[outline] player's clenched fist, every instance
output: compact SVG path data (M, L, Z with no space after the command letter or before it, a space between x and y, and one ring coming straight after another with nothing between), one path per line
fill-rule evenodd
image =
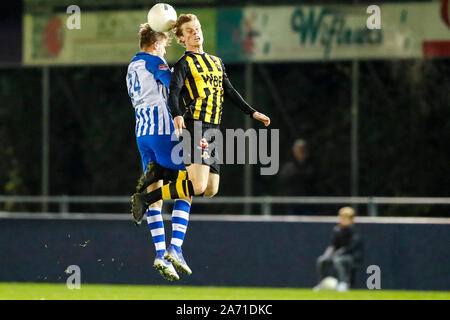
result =
M176 116L173 120L175 131L176 135L180 135L182 133L182 129L185 128L184 120L183 116Z
M263 114L259 112L254 112L253 114L253 118L256 120L263 122L266 127L270 125L270 118Z

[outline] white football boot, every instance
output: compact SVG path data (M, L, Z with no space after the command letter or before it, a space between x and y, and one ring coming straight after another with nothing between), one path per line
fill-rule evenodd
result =
M153 266L159 271L163 278L170 281L179 280L179 277L172 263L164 259L162 255L159 255L155 258Z

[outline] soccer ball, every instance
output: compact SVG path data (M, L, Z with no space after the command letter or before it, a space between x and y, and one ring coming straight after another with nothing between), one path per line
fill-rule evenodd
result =
M148 13L148 22L152 30L159 32L166 32L170 30L177 19L177 14L175 10L171 5L163 3L158 3L151 8Z
M338 284L338 280L335 278L330 276L325 278L324 278L321 283L321 288L325 290L336 290Z

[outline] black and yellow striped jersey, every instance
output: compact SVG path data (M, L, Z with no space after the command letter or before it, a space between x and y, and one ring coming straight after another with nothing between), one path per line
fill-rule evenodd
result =
M252 116L255 110L248 105L231 84L225 72L225 68L221 59L212 55L205 53L196 53L187 51L183 56L175 65L171 77L170 86L169 105L173 117L180 116L209 123L220 124L222 117L224 95L229 96L234 103L244 112Z

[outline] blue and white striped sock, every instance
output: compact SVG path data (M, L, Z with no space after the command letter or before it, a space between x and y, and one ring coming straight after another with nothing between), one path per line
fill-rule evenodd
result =
M188 224L191 205L188 201L179 199L174 201L174 205L172 213L172 234L171 245L175 246L177 249L181 248L186 232Z
M151 233L155 247L157 255L162 256L166 250L165 235L163 220L161 212L161 208L157 207L150 207L147 211L147 220Z

